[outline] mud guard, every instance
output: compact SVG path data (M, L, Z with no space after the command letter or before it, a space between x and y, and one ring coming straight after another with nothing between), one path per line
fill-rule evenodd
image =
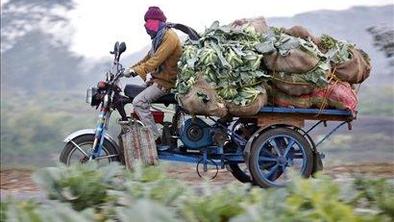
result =
M323 170L323 164L322 160L321 155L317 150L314 150L313 155L313 161L312 176L316 173Z
M76 138L83 135L95 135L95 129L83 129L74 132L67 136L64 140L65 143L67 143ZM119 154L123 152L120 151L122 151L116 141L112 136L105 132L104 137L104 138L114 146Z

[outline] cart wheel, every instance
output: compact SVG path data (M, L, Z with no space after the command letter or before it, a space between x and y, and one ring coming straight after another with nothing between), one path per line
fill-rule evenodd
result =
M202 157L198 162L196 168L196 169L198 176L206 180L211 180L215 179L218 174L219 170L219 168L218 164L211 159L206 160L208 161L206 166L204 166L204 161Z
M239 181L243 183L251 183L253 182L247 165L246 163L232 163L227 165L227 170L230 171L233 176ZM249 120L238 119L236 123L233 126L232 131L233 131L244 138L246 140L248 140L251 136L255 132L259 129L258 125L254 122L250 122ZM235 144L234 140L232 144Z
M251 149L249 164L249 169L255 183L263 188L274 187L281 187L286 185L291 178L289 178L289 171L294 171L305 177L309 177L311 175L313 166L313 157L311 148L309 143L300 133L288 128L275 128L265 132L259 136Z
M249 171L246 164L244 163L238 163L240 164L235 163L233 164L228 164L228 166L227 168L235 178L239 181L243 183L248 183L252 182L252 181L249 175L250 175Z

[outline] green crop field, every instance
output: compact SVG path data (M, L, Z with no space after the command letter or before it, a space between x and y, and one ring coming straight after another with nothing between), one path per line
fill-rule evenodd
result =
M305 180L294 176L294 181L285 188L264 190L247 184L233 183L218 187L214 187L206 182L200 190L176 180L170 179L158 168L154 167L142 168L139 164L135 165L134 171L130 172L115 164L99 168L93 162L86 165L65 166L40 169L32 176L48 199L40 202L36 200L24 200L2 199L0 221L6 221L10 219L17 221L31 222L50 221L129 221L177 221L200 222L220 221L224 222L285 221L344 221L348 222L359 221L392 221L394 217L394 188L392 183L383 179L373 179L358 178L346 184L338 184L328 177L320 176L314 179Z

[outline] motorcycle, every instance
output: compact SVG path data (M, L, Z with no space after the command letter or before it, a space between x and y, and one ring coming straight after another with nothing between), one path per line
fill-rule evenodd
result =
M242 182L254 182L263 187L276 186L283 186L288 182L286 177L283 181L279 180L287 169L296 165L297 159L301 162L298 170L302 175L307 177L311 175L313 162L312 149L309 142L301 133L282 127L262 130L257 123L258 119L253 117L247 118L233 117L217 118L209 116L203 117L189 115L187 111L180 107L173 94L168 94L158 99L155 103L167 108L171 105L173 109L172 122L164 122L165 113L162 109L152 110L155 122L162 127L161 147L168 147L164 150L158 149L158 155L160 160L178 161L196 164L197 175L213 179L218 173L219 169L227 168L235 178ZM116 42L113 51L109 52L114 55L111 71L106 72L105 81L98 82L97 86L89 88L86 95L86 102L93 107L100 108L96 129L85 129L74 132L65 138L65 145L60 155L60 162L69 165L75 162L84 163L88 161L97 161L101 163L117 161L125 165L122 146L108 132L109 121L112 112L117 111L120 115L118 122L133 121L143 125L133 113L126 115L125 104L131 104L136 95L144 89L144 87L135 85L128 85L122 90L119 83L123 75L124 68L119 61L121 55L126 49L126 44ZM262 140L264 136L271 135L273 130L275 137ZM286 156L279 154L284 152Z

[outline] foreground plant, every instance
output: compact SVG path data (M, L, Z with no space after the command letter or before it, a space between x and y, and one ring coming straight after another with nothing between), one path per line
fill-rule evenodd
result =
M51 167L40 170L33 176L43 190L46 191L50 200L39 202L32 200L28 201L2 200L0 217L1 221L124 221L188 221L192 222L219 221L247 222L262 221L393 221L394 185L386 180L357 179L347 186L333 182L331 178L319 176L315 179L294 178L293 182L284 188L263 190L248 184L229 184L222 187L213 186L208 183L199 188L186 186L179 181L166 177L163 171L156 167L145 168L137 164L133 172L126 171L122 166L116 164L100 167L93 163L83 165Z

